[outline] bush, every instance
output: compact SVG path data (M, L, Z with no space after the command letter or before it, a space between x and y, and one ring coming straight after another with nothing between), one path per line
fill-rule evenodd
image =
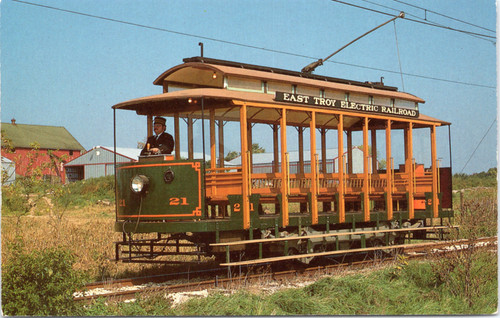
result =
M497 187L497 168L491 168L486 172L476 173L469 175L463 173L453 174L453 189L460 189L478 187Z
M65 185L65 195L58 198L58 201L64 205L69 206L85 206L90 204L94 204L99 200L107 200L114 203L114 176L110 176L108 176L78 181Z
M27 253L21 252L18 246L16 255L10 259L11 261L2 266L2 303L4 315L37 315L41 316L52 315L71 315L76 313L77 308L72 296L74 291L83 286L83 277L72 268L74 261L73 255L66 250L55 248Z
M68 208L78 206L86 206L94 204L101 200L104 201L114 202L114 176L102 177L78 181L64 185L60 184L54 184L39 180L32 180L29 178L20 178L12 185L6 186L2 186L2 204L4 215L13 215L18 216L25 215L34 209L41 209L36 205L45 199L50 199L57 209L65 210Z
M25 195L21 192L21 188L15 185L8 186L2 186L2 211L3 215L16 215L20 214L25 215L30 209L29 203Z

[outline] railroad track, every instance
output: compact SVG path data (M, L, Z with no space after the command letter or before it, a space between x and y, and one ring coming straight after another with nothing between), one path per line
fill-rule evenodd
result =
M377 259L373 258L305 268L255 274L243 274L233 277L226 277L227 268L219 268L200 271L169 274L137 278L113 280L113 281L91 283L86 285L87 292L77 292L74 297L74 301L91 301L100 297L115 301L122 301L134 299L140 294L172 293L196 291L215 288L224 289L229 289L254 282L265 281L285 282L291 279L300 277L302 278L313 277L319 273L330 273L341 268L359 269L394 261L394 257ZM408 258L413 259L425 258L430 254L443 254L455 251L459 249L467 248L468 240L450 242L438 242L432 245L405 247L403 252ZM476 239L476 247L488 247L497 243L497 237ZM199 279L200 275L206 275L211 273L211 279L185 283L175 283L182 277L189 279L194 275ZM390 245L383 249L391 249Z

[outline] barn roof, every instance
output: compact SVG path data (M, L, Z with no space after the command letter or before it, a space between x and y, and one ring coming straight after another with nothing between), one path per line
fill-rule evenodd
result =
M24 124L1 123L2 134L12 142L12 146L19 148L31 148L31 144L35 142L39 144L41 149L66 150L76 150L80 151L85 150L83 146L67 131L65 127L57 126L30 125Z

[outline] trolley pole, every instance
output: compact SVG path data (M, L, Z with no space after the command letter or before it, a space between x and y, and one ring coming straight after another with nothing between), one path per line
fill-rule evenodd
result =
M302 73L311 74L318 66L323 65L323 61L324 62L350 45L367 35L387 24L397 19L398 18L402 18L406 17L404 12L400 12L400 14L387 21L380 25L374 28L353 40L334 52L324 59L320 59L304 67L301 71Z

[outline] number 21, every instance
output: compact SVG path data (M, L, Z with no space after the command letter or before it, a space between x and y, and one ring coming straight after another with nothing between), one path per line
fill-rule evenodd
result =
M173 206L182 205L190 205L187 202L187 198L185 197L171 197L169 201L169 205L175 205Z

